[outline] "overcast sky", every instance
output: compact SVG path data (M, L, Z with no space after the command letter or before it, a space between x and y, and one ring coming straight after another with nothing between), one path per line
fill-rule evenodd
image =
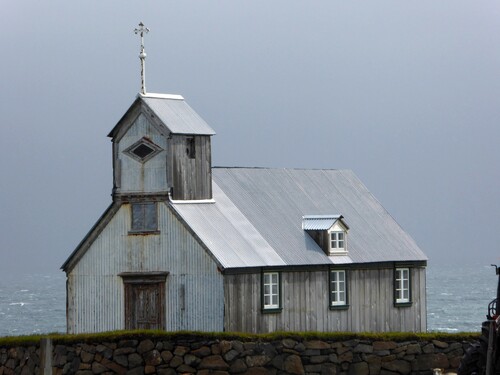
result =
M351 169L428 255L430 263L500 263L500 248L497 237L500 218L500 2L489 0L350 1L342 0L306 1L131 1L3 0L0 15L0 152L0 272L56 272L111 202L112 176L111 144L107 135L133 101L140 88L139 37L132 32L141 20L152 30L146 37L148 92L180 94L218 132L213 141L213 165Z

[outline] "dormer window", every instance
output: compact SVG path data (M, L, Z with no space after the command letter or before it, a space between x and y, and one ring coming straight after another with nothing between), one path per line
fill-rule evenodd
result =
M333 231L335 232L330 232L330 250L331 252L340 251L345 251L345 232L341 231Z
M341 215L303 215L302 227L316 242L328 256L339 255L347 255L347 232L349 228Z

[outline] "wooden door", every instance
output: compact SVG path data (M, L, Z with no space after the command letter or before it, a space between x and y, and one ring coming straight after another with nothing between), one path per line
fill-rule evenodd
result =
M125 283L125 329L165 329L164 314L165 307L164 300L164 283L160 282L154 283Z
M157 271L155 272L123 272L117 275L122 277L124 285L124 313L125 329L157 329L164 330L166 326L165 321L165 285L168 272Z

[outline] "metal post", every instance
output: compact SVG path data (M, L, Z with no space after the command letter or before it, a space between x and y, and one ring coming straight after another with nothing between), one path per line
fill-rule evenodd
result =
M144 35L148 33L150 31L149 28L145 27L143 23L139 22L139 28L134 29L135 35L140 34L141 40L141 50L139 56L139 57L141 61L141 92L142 94L146 94L145 73L145 60L147 55L145 51L144 44Z

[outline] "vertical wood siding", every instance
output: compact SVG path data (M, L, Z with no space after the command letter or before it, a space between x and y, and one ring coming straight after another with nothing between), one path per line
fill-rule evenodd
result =
M68 329L69 333L91 332L124 329L124 291L123 280L118 274L122 272L145 272L158 271L169 272L166 281L166 330L179 330L223 331L223 279L214 262L202 247L197 243L164 203L159 202L158 207L160 235L127 235L130 228L130 204L124 204L68 276Z
M144 114L140 114L117 145L115 146L116 150L114 167L115 169L115 183L118 193L141 192L166 192L168 189L166 172L167 146L167 140L148 120ZM164 150L144 163L138 161L123 153L123 151L145 136Z
M212 182L211 167L211 144L210 136L172 135L170 142L170 154L168 158L168 163L171 168L169 175L173 188L173 198L177 200L193 200L208 199L212 198L212 191L211 186ZM194 138L195 154L194 159L189 158L186 151L186 143L188 138Z
M282 272L282 311L278 313L261 313L261 274L226 275L224 280L225 296L225 329L229 331L241 331L257 333L271 332L279 330L288 331L342 331L365 332L400 331L422 332L426 330L425 268L412 268L411 275L413 304L409 307L394 307L393 269L348 270L348 280L349 308L345 310L329 310L328 271Z

